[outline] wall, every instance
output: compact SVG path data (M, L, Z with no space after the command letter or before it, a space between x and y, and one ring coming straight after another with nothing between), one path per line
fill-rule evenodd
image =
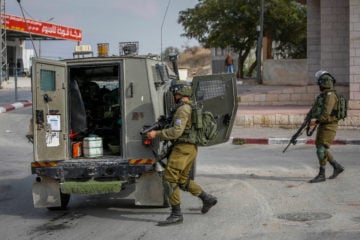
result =
M360 0L350 0L350 96L349 107L352 109L360 109Z
M218 73L222 73L226 72L225 65L225 59L229 51L233 52L232 53L233 58L234 62L234 70L235 74L237 70L238 59L238 55L235 53L230 49L211 48L211 65L212 73L214 74Z
M288 59L278 60L268 59L263 62L263 74L262 79L264 85L287 85L302 86L307 85L308 80L307 73L307 59Z
M307 10L308 16L307 31L308 43L307 47L308 67L308 75L310 83L316 71L320 70L320 69L329 71L337 80L338 83L347 84L349 83L349 0L340 1L328 0L307 0Z
M314 73L321 69L320 64L320 55L321 57L320 49L320 45L321 41L320 40L320 0L311 0L307 2L307 50L308 68L307 66L308 72L308 80L310 84L313 78Z

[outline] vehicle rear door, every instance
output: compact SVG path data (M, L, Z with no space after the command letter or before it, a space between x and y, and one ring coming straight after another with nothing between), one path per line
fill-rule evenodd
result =
M198 104L203 105L205 111L209 111L212 112L217 121L218 125L218 133L216 139L212 141L209 145L213 145L225 142L229 140L233 125L236 117L237 105L237 92L236 79L234 74L218 74L214 75L196 76L193 79L193 93Z
M67 119L68 121L67 106L67 77L66 62L37 58L33 60L32 84L33 104L34 145L34 161L55 160L66 160L68 153L68 143L67 145L68 134Z

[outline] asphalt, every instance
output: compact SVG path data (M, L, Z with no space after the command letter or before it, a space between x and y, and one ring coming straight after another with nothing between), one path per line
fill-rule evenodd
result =
M244 144L279 144L286 145L295 133L297 129L276 128L266 127L243 127L234 125L230 137L232 142L239 145ZM31 82L30 78L25 77L23 78L18 78L16 84L14 78L2 82L2 89L0 89L0 115L19 108L28 107L32 106ZM334 144L342 145L349 144L353 144L360 145L360 128L355 128L353 129L338 129ZM276 108L264 106L255 106L253 110L251 107L239 107L237 115L250 111L260 111L264 113L275 112L281 111L290 113L294 111L294 108L289 108L289 106L277 106ZM315 132L312 137L307 137L304 132L297 140L297 144L314 144ZM256 85L254 88L250 90L249 86L247 91L256 91ZM260 85L261 91L263 91L263 87Z

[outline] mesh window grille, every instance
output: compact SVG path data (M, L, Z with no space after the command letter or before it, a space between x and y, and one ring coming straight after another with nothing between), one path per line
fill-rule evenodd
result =
M223 81L219 80L213 80L211 81L202 81L199 83L199 87L197 89L197 93L200 92L204 93L203 94L202 100L205 100L225 95L225 84Z

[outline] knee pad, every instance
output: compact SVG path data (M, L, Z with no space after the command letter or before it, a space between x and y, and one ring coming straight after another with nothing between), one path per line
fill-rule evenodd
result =
M174 191L177 187L177 184L173 183L168 182L170 181L164 180L163 179L163 184L165 195L168 197L172 195Z
M317 151L316 151L319 162L321 166L322 166L326 165L327 159L327 153L326 155L327 150L325 146L324 145L321 145L317 146Z

